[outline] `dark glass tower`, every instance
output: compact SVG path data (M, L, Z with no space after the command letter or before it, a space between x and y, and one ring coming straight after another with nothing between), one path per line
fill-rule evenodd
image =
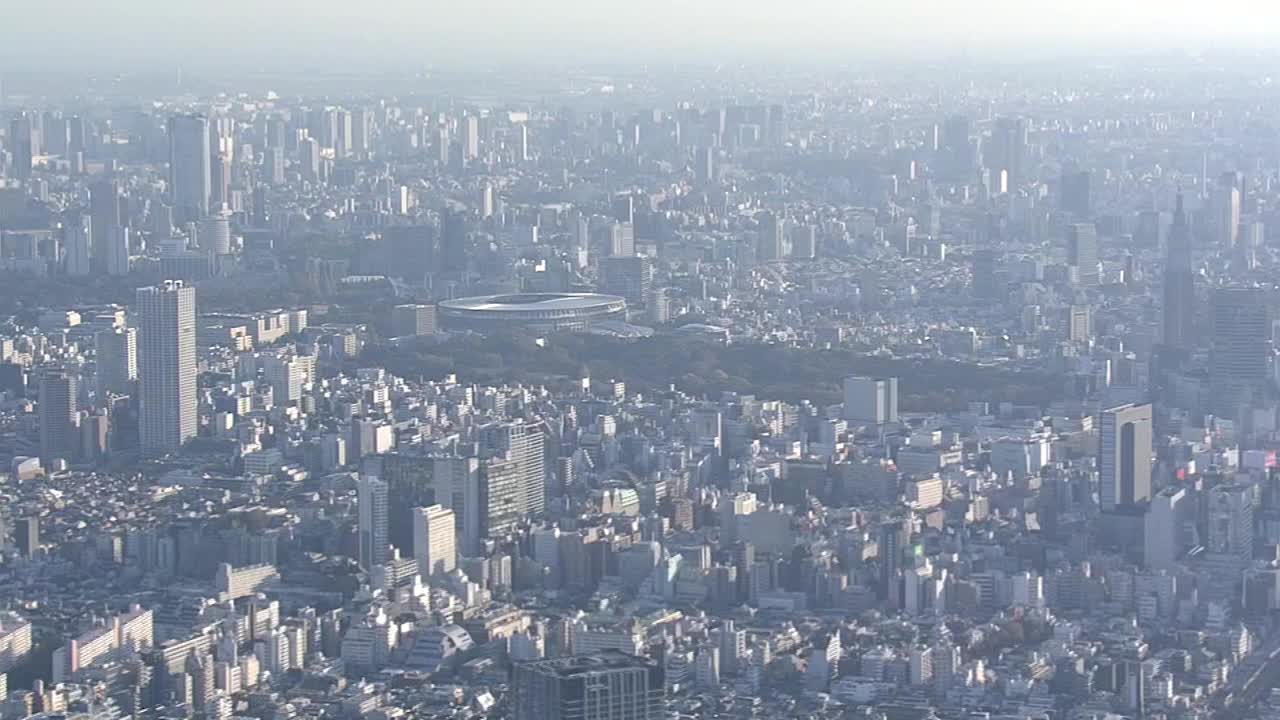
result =
M1163 344L1169 349L1187 352L1194 348L1195 294L1195 285L1191 254L1191 233L1183 207L1182 196L1179 192L1166 252L1163 288Z

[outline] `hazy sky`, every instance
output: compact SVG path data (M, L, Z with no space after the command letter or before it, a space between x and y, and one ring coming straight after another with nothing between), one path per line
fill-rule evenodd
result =
M1042 55L1059 47L1075 52L1095 47L1109 50L1196 49L1203 47L1280 47L1280 1L1262 0L784 0L382 0L3 0L0 58L17 67L50 63L127 63L168 61L201 64L216 60L289 64L306 61L386 63L408 60L441 64L521 57L556 59L739 60L754 56L857 57L884 52L902 56L962 51L979 56Z

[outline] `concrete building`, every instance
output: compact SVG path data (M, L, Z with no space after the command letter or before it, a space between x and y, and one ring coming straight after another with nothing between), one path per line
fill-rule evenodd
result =
M95 336L95 358L99 404L108 394L131 395L137 391L138 369L137 351L138 347L138 333L136 329L118 327L99 331Z
M665 697L664 670L658 662L613 650L596 654L567 657L517 664L512 672L513 720L656 720L663 716Z
M1187 548L1185 540L1187 523L1194 523L1195 508L1189 493L1184 487L1166 487L1152 497L1144 525L1144 561L1149 570L1176 570L1176 561Z
M221 601L234 600L254 594L269 584L278 580L280 576L275 566L267 563L237 568L228 563L220 563L215 578L215 585Z
M1127 404L1105 409L1101 414L1099 452L1099 488L1101 508L1105 512L1140 505L1151 498L1152 433L1152 407L1148 404L1141 405Z
M25 661L32 650L32 624L15 612L2 612L0 616L0 672L7 673L19 664Z
M391 556L388 533L388 489L386 483L375 477L365 476L358 481L358 513L359 563L362 568L368 569L386 562Z
M1246 561L1252 557L1254 532L1254 508L1253 487L1245 483L1232 483L1216 486L1208 492L1207 549L1213 553L1236 556Z
M436 326L436 306L428 304L405 304L396 306L393 310L392 323L395 335L399 337L434 335Z
M898 422L898 381L897 377L877 378L852 376L844 379L844 418L851 423L869 425L879 425L894 424Z
M212 188L210 135L208 117L196 114L178 114L170 117L168 123L169 147L169 189L176 223L182 223L202 220L209 213Z
M146 455L161 455L176 451L197 434L197 372L195 310L195 289L170 280L161 286L138 289L136 297L138 336L138 361L141 408L140 413L140 434L142 450Z
M40 451L42 459L48 461L57 458L74 459L80 447L77 406L77 380L75 375L65 370L47 370L41 374L38 387Z
M453 511L437 504L427 507L414 509L414 556L418 561L421 573L425 576L443 575L452 572L456 566L457 554L455 528L455 515Z

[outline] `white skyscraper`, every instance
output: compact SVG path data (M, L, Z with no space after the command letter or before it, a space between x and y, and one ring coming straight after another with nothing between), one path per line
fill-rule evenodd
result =
M418 561L421 574L425 576L442 575L453 571L456 566L456 554L455 516L453 511L438 505L413 509L414 549L414 557Z
M882 378L861 377L853 376L844 379L844 418L853 423L872 425L894 424L898 422L898 381L896 377Z
M1228 173L1223 178L1215 193L1213 200L1214 224L1214 240L1223 248L1234 248L1238 237L1241 215L1241 190L1236 186L1234 173Z
M163 285L138 289L136 296L140 401L140 439L143 454L160 455L175 451L197 434L197 367L195 313L195 289L177 281L167 281Z
M200 220L208 214L212 187L211 162L211 149L208 118L202 115L171 115L168 124L170 154L169 178L175 221L181 223Z
M359 563L361 567L366 569L386 563L390 558L390 550L388 532L388 485L376 477L365 476L360 479L358 486L358 519Z
M463 159L468 161L479 157L479 119L476 115L468 114L461 121L462 126L463 144Z

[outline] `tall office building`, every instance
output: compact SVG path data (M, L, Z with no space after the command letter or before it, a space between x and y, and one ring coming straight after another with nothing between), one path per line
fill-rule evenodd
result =
M1266 298L1263 289L1250 287L1222 287L1214 290L1211 300L1212 338L1210 353L1210 384L1213 413L1224 418L1237 419L1255 396L1264 390L1268 381L1268 363L1272 342L1272 326Z
M230 155L220 152L215 152L210 163L210 176L211 184L209 206L211 210L229 206L232 200L230 194L232 181L232 159Z
M1123 670L1123 679L1118 689L1123 692L1125 700L1125 707L1130 710L1133 717L1141 718L1146 716L1147 689L1145 672L1143 663L1130 660L1126 660L1121 664L1117 671Z
M357 108L351 112L351 151L357 155L366 153L370 150L371 144L373 117L372 112L365 108Z
M1176 202L1176 207L1168 238L1165 260L1162 295L1163 300L1162 315L1162 342L1166 347L1183 352L1189 352L1195 346L1195 275L1192 262L1191 233L1183 206L1183 196L1179 191Z
M127 275L131 269L130 238L129 228L120 226L112 226L107 229L106 235L102 243L106 274L113 276L120 276Z
M263 168L262 181L270 185L278 186L284 184L286 179L286 165L285 149L282 145L265 148L263 158Z
M352 154L353 134L353 120L351 112L339 107L334 114L335 128L336 134L334 147L336 156L340 158L348 157Z
M900 572L902 568L902 552L904 544L904 521L900 518L883 520L878 528L877 541L877 548L879 571L879 590L882 598L892 607L897 607L901 598Z
M434 146L433 148L436 161L440 167L447 167L450 163L453 146L449 130L447 126L442 126L435 129L433 134L434 138Z
M635 219L635 206L634 197L630 192L619 194L614 196L612 200L612 212L615 222L626 224L634 223Z
M414 544L413 509L439 503L447 507L453 507L451 495L438 492L444 484L438 476L450 473L441 465L454 458L437 458L404 452L393 452L380 456L380 479L387 484L388 492L388 540L404 556L412 556Z
M307 115L307 132L310 137L316 140L321 147L327 149L334 149L337 143L337 109L332 107L318 107L310 110Z
M721 542L725 545L730 545L739 541L748 541L750 533L750 518L758 508L756 496L752 493L746 492L739 492L725 495L721 497L719 506Z
M527 123L519 123L512 131L511 135L515 159L520 162L524 162L530 160L529 145L529 136Z
M447 210L442 215L441 246L442 263L440 269L447 273L461 273L467 269L469 252L468 223L466 216L461 212L454 210Z
M665 674L661 664L645 657L626 654L617 650L606 650L598 654L557 658L516 664L511 675L513 720L657 720L665 714Z
M939 162L940 169L946 178L953 181L966 181L974 175L973 150L970 137L970 123L967 117L957 115L947 118L941 130Z
M714 181L716 177L716 157L714 148L707 146L697 148L694 154L695 160L694 167L696 180L701 183L709 183Z
M612 222L607 228L608 236L608 257L630 257L635 255L635 226L630 223Z
M523 501L521 463L506 457L493 457L485 460L479 467L479 510L477 538L502 538L513 529L521 516Z
M197 434L197 366L195 312L195 289L177 281L168 281L159 286L137 289L136 298L140 403L140 438L143 454L158 455L176 451Z
M600 287L603 292L620 296L626 299L628 307L641 307L645 305L653 285L654 271L652 260L648 256L633 255L606 258L602 261Z
M468 114L463 117L461 124L462 126L462 137L463 157L464 161L469 161L475 159L479 156L479 117L473 114Z
M818 243L817 227L812 224L804 224L793 227L791 235L791 256L796 259L811 260L816 256Z
M1074 215L1080 218L1088 218L1091 214L1091 178L1088 171L1077 171L1079 172L1063 173L1060 184L1060 206L1063 211Z
M311 380L315 357L291 355L268 355L262 359L263 379L272 387L272 401L275 406L286 407L301 401L304 386Z
M324 165L324 160L320 153L321 151L320 142L313 137L307 137L298 142L298 172L302 173L302 178L309 182L318 182L323 179Z
M1096 286L1099 281L1099 253L1096 227L1091 223L1076 223L1066 227L1068 265L1076 269L1078 284L1087 287Z
M1150 405L1125 404L1103 410L1101 416L1099 468L1100 476L1099 489L1101 508L1105 513L1121 508L1130 508L1146 502L1151 496L1152 430L1152 409Z
M1265 245L1266 227L1263 222L1255 220L1242 223L1239 229L1238 235L1232 258L1233 267L1236 272L1247 272L1258 267L1257 249Z
M1000 281L998 270L1001 255L997 250L985 249L974 252L972 266L972 291L975 297L986 298L998 298L1004 295L1004 288Z
M97 272L106 272L108 267L109 235L116 228L121 227L120 196L119 185L115 180L107 179L95 183L90 186L90 204L92 263Z
M1079 305L1073 304L1065 308L1065 336L1069 342L1078 343L1087 343L1092 336L1092 315L1091 308L1087 305Z
M434 335L436 327L436 306L429 304L405 304L393 307L392 322L393 330L396 336L401 337Z
M78 115L72 115L66 118L67 138L67 147L68 153L82 152L85 148L85 141L86 137L83 119Z
M569 226L571 234L571 257L578 269L583 269L588 266L591 241L590 224L588 216L575 208L570 215Z
M446 575L455 569L457 556L456 541L455 512L437 504L426 508L413 508L414 536L414 558L418 561L420 573L424 576Z
M489 454L500 454L518 463L520 498L519 513L526 516L539 514L545 510L546 504L547 484L545 435L540 425L523 421L495 423L481 429L482 448Z
M388 532L388 485L376 477L362 476L358 482L358 559L360 567L367 570L375 566L385 564L391 556Z
M756 260L761 263L782 259L786 256L784 223L783 218L771 212L763 212L758 215L758 234Z
M853 376L843 379L844 417L848 421L861 424L876 425L894 424L898 422L898 381L897 377L878 378Z
M97 389L100 407L107 394L131 395L135 393L138 375L137 360L137 330L133 328L113 328L100 331L95 334L95 361L97 377Z
M484 182L481 187L478 194L477 203L479 214L481 219L487 219L493 216L495 211L495 191L492 183Z
M1220 179L1218 187L1214 190L1212 213L1213 211L1213 240L1221 249L1235 249L1239 231L1241 211L1241 188L1238 173L1225 173Z
M70 276L81 276L88 275L92 269L92 246L91 221L89 217L74 214L64 221L63 237L65 272Z
M20 555L27 557L34 555L41 548L39 515L30 515L16 519L14 533L14 543Z
M1207 548L1210 552L1235 556L1245 561L1252 557L1254 529L1254 499L1253 487L1246 483L1232 483L1215 486L1208 492Z
M75 375L65 370L48 369L42 373L38 384L40 453L43 460L51 460L56 458L73 459L80 444L79 429L77 419L77 384Z
M432 461L431 502L417 505L439 504L453 513L455 538L459 538L457 549L465 554L472 555L478 552L483 534L484 512L484 491L480 460L475 457L434 457Z
M1017 117L1003 117L996 120L987 149L984 153L985 164L990 169L1004 172L1007 180L1007 185L1010 190L1019 186L1027 180L1026 174L1028 135L1028 125L1025 118Z
M1195 520L1195 504L1186 488L1170 486L1164 488L1153 496L1143 525L1144 533L1144 562L1148 569L1173 571L1177 560L1186 549L1183 539L1186 524Z
M182 223L201 220L209 211L212 191L211 148L208 117L197 114L178 114L170 117L168 123L169 145L169 174L170 190L176 223Z
M231 240L230 213L222 210L209 215L201 221L197 235L200 249L206 254L227 255L231 253Z
M7 140L8 149L12 158L11 167L11 177L20 180L25 180L31 177L33 168L34 158L38 153L38 142L33 122L32 115L24 112L14 117L10 122Z

